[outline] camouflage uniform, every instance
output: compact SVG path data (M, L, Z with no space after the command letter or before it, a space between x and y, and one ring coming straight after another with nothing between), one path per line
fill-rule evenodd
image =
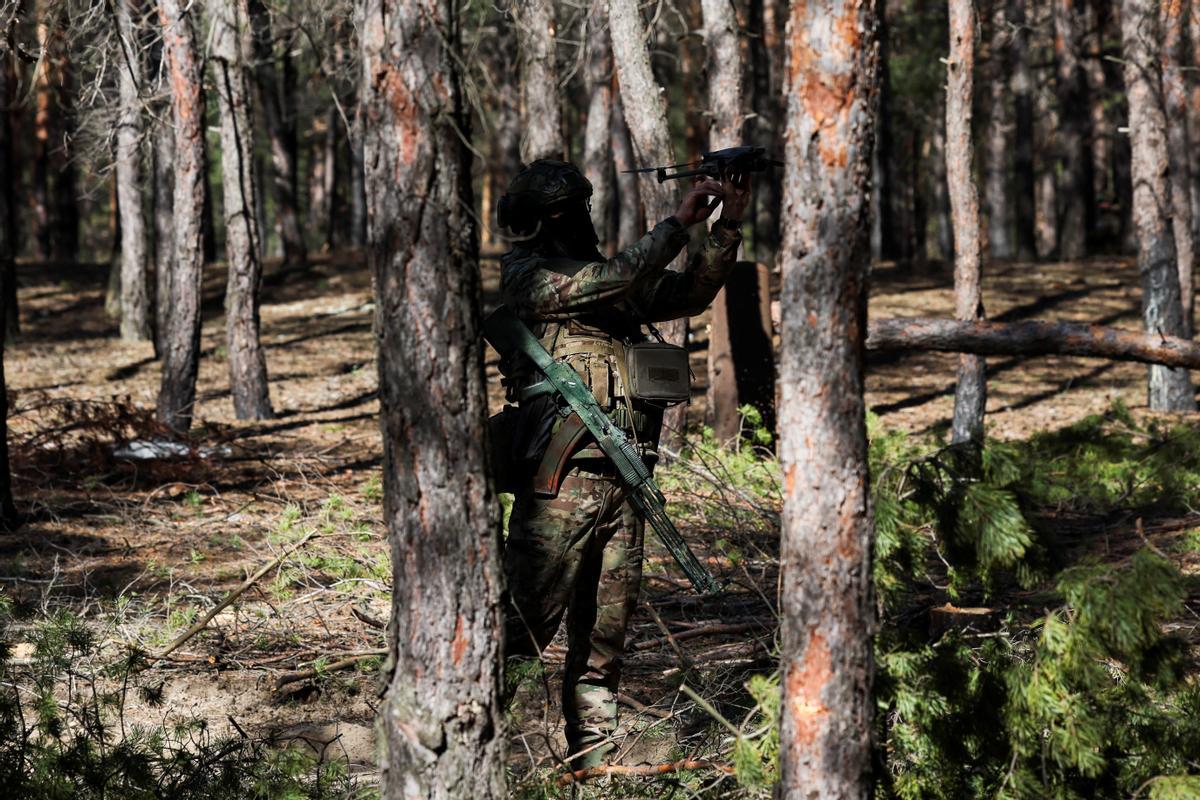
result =
M509 594L506 651L509 656L535 656L549 643L566 611L569 642L562 697L570 753L593 749L575 762L578 767L600 763L614 746L599 744L616 730L616 697L627 624L636 606L641 577L644 524L623 499L619 482L594 444L576 452L555 499L536 497L528 480L517 488L504 558ZM648 339L643 324L698 314L712 302L734 264L741 237L737 228L718 221L683 273L665 269L688 242L688 232L678 220L669 217L625 251L606 261L586 262L546 253L536 245L519 245L503 258L501 289L504 303L522 318L555 358L564 359L584 377L601 407L610 409L615 423L634 433L649 463L661 429L662 409L641 400L626 401L614 349ZM517 425L516 449L527 448L525 457L537 459L536 422ZM503 366L511 400L521 384L538 380L538 375L511 364ZM552 422L540 438L542 442L564 419L552 398L544 398ZM548 413L532 402L519 411L528 418Z

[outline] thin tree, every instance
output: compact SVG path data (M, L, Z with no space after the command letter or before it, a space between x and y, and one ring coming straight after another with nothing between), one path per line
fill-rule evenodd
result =
M415 3L365 0L360 8L369 261L375 279L385 506L393 562L393 594L386 696L381 714L383 798L500 798L504 796L503 719L501 708L499 525L498 508L485 467L484 437L487 406L479 323L478 253L472 211L468 121L460 83L458 3L448 0Z
M1187 34L1190 0L1163 0L1159 9L1163 35L1163 95L1166 117L1170 122L1167 127L1167 140L1172 203L1172 223L1177 254L1180 289L1185 335L1190 336L1194 333L1195 280L1196 255L1193 234L1193 220L1191 164L1191 135L1189 129L1189 89L1186 69L1190 69Z
M1011 35L1008 29L1005 0L994 0L990 20L989 57L989 104L984 142L985 169L984 188L988 220L987 231L989 256L994 259L1012 259L1016 251L1013 236L1013 214L1010 186L1011 174L1010 155L1012 148L1012 106L1006 79L1010 68L1008 53Z
M1034 88L1030 65L1030 29L1027 23L1027 0L1008 0L1008 15L1012 28L1010 51L1011 63L1010 83L1014 106L1013 196L1016 231L1016 254L1020 260L1031 260L1037 255L1036 208L1036 178L1034 162Z
M248 12L244 0L208 0L209 15L212 21L211 54L220 124L226 257L228 268L226 295L226 335L231 393L237 418L250 420L269 419L274 417L270 402L265 357L260 340L259 298L262 276L261 253L254 165L254 147L246 64L243 51L248 29Z
M593 187L592 204L592 219L600 242L609 245L615 232L611 230L613 191L613 160L611 134L612 122L612 54L608 28L607 8L604 2L596 2L591 6L587 20L587 63L585 79L589 99L583 149L583 170Z
M708 147L715 150L740 145L745 116L742 77L742 61L738 36L738 24L733 5L726 0L702 0L703 27L707 56L709 129ZM712 306L707 353L708 381L706 404L708 421L719 441L727 441L737 436L740 425L738 394L728 315L728 287L719 292Z
M161 358L166 349L166 335L171 309L171 266L174 256L174 238L173 229L175 132L170 107L164 109L163 120L156 124L152 132L153 146L153 187L154 205L153 218L155 250L155 353Z
M973 0L949 0L950 46L946 103L946 173L953 223L955 312L957 319L974 320L984 317L980 277L982 257L978 193L974 177L974 162L972 136L972 104L974 85L975 40L977 21ZM952 443L982 443L986 395L985 360L975 355L961 354L959 360L952 429Z
M178 433L186 433L192 421L199 359L201 322L200 309L203 264L204 154L204 105L201 91L202 76L191 18L195 5L183 6L181 0L159 0L159 12L172 106L174 131L172 244L168 283L168 302L162 341L162 374L157 406L157 420Z
M275 37L270 12L263 0L249 0L248 6L252 27L253 50L256 63L254 72L260 103L265 119L270 147L275 208L285 264L297 266L306 262L307 252L300 224L297 118L295 90L295 70L286 46L282 58L283 70L276 69Z
M614 204L617 217L616 238L609 246L615 255L615 250L633 244L642 233L642 224L644 217L640 209L640 185L637 174L629 172L637 167L634 158L630 133L624 115L623 106L614 73L613 80L611 119L611 142L616 183L617 198Z
M520 57L520 101L522 134L521 141L521 159L527 164L540 158L562 159L565 154L565 142L562 124L563 114L556 64L556 35L555 4L549 0L518 0L513 7Z
M791 4L789 29L788 126L785 147L782 267L780 451L784 482L781 553L782 571L782 705L780 798L870 798L874 606L871 585L872 528L869 511L864 391L864 339L866 332L866 282L869 263L868 210L877 70L874 0L816 0Z
M637 0L609 0L610 30L619 89L624 117L630 133L636 163L640 166L671 164L675 162L667 115L665 94L652 72L646 31ZM669 184L646 179L638 182L646 230L672 215L675 209L674 191ZM681 441L686 423L686 404L680 404L668 410L664 418L664 440L677 445ZM665 338L672 343L682 345L686 341L687 319L678 319L659 326Z
M13 106L15 102L17 80L13 62L13 55L7 46L0 44L0 169L5 176L13 176L0 183L0 226L4 227L0 235L5 237L7 251L12 256L0 261L0 289L0 302L4 307L4 325L0 332L5 344L13 344L19 334L19 316L16 277L15 257L19 249L17 196L18 172L14 156L13 123Z
M142 195L142 139L143 131L141 85L143 81L137 31L134 19L141 11L137 0L116 0L113 7L116 20L118 53L116 60L119 89L119 111L116 135L116 184L121 233L120 271L121 307L120 335L124 341L148 341L152 334L152 314L150 304L146 221Z
M8 331L7 316L10 312L9 304L1 300L15 293L15 286L9 285L15 278L16 232L14 200L15 194L9 180L0 190L0 331ZM17 524L17 515L11 491L11 478L7 438L7 386L4 373L4 347L0 345L0 530L10 530ZM5 158L4 167L8 167L9 138L8 107L11 88L9 82L13 73L9 70L11 54L7 45L0 42L0 128L0 158ZM4 174L10 177L13 173L6 169Z
M774 154L779 152L784 124L783 71L783 30L787 9L782 0L763 0L748 4L749 29L758 33L749 43L753 78L753 104L755 115L751 124L755 143ZM782 175L777 170L755 177L753 234L755 259L770 266L774 265L779 245L779 215Z
M1138 236L1138 264L1142 280L1142 306L1144 322L1148 332L1180 336L1186 331L1180 293L1177 253L1171 216L1172 207L1166 120L1162 104L1161 57L1161 37L1156 2L1152 0L1122 0L1120 17L1125 79L1129 108L1129 132L1132 148L1133 214ZM1149 369L1148 392L1150 409L1165 411L1192 411L1196 409L1195 395L1188 371L1181 369L1152 365Z
M1095 224L1094 167L1092 144L1090 92L1081 54L1083 50L1084 10L1079 0L1053 0L1052 13L1055 32L1054 50L1057 67L1056 86L1059 109L1057 136L1061 177L1061 189L1058 218L1058 257L1065 260L1077 260L1087 255L1090 248L1089 238Z

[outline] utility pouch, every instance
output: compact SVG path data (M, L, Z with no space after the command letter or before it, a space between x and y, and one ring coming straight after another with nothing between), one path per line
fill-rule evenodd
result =
M632 398L671 405L690 399L690 369L687 348L660 342L643 342L627 346L624 351L629 385L626 389Z

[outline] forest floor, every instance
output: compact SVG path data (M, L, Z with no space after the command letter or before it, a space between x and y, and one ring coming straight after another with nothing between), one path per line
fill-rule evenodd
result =
M265 282L262 321L276 420L239 423L232 414L223 341L222 269L207 271L196 430L186 451L172 458L140 459L120 448L162 435L152 420L159 374L150 344L121 344L104 309L104 268L22 264L20 270L21 339L6 355L14 493L28 521L18 532L0 535L0 589L15 601L23 625L68 609L90 620L110 648L133 643L155 654L242 580L312 532L316 534L175 652L154 662L149 678L163 684L165 704L157 708L131 695L127 716L149 722L190 717L306 743L328 757L346 758L363 777L374 771L375 672L389 606L390 569L380 511L381 448L379 439L370 277L360 258L340 253L298 270L272 270ZM715 556L730 545L713 529L684 530L733 583L717 598L694 597L651 546L641 608L633 622L623 687L627 732L620 742L624 764L657 763L709 748L722 732L675 687L685 679L704 694L771 670L777 573L768 525L738 546L754 551L734 568ZM989 363L988 435L1016 440L1102 412L1120 398L1139 416L1145 413L1145 366L1074 358L996 358ZM1081 263L1003 264L985 270L985 304L991 318L1080 320L1127 327L1140 325L1137 268L1127 259L1100 258ZM870 358L867 402L886 427L934 437L950 423L956 358L943 353ZM565 653L558 643L547 652L544 681L527 681L513 706L510 751L514 773L554 765L563 754L554 682ZM875 317L949 315L953 307L948 273L908 274L883 265L873 273L870 313ZM696 376L704 376L703 317L693 322ZM485 264L485 303L495 303L495 264ZM289 672L316 667L317 676L278 683ZM328 671L330 662L356 658L354 669ZM1138 542L1130 524L1110 535ZM690 413L701 419L703 386ZM714 483L701 463L696 484ZM15 657L29 656L29 646L18 642Z

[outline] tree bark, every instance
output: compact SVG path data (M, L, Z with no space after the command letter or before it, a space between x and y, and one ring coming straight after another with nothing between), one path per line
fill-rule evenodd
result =
M154 184L155 278L155 353L161 358L166 351L166 333L171 311L171 281L174 241L173 234L174 174L175 135L173 122L169 121L169 112L166 120L158 124L153 133L154 147Z
M742 82L742 63L738 33L738 24L733 5L727 0L702 0L703 26L707 55L709 130L708 149L714 150L741 145L745 113ZM722 288L711 307L707 363L708 381L706 401L707 422L712 427L718 441L724 442L736 438L740 429L739 402L734 355L731 346L727 288Z
M1142 304L1144 321L1148 332L1176 336L1185 335L1185 324L1180 295L1178 263L1171 216L1172 208L1166 121L1160 99L1162 92L1159 24L1155 0L1123 0L1120 14L1128 101L1134 195L1133 210L1138 236L1138 262L1143 288ZM1192 383L1186 370L1151 365L1149 369L1148 391L1150 409L1164 411L1195 411L1196 403Z
M338 128L340 123L337 108L330 106L319 121L319 125L314 121L315 142L311 150L309 180L309 201L308 212L309 228L318 238L321 251L328 252L333 248L334 221L333 217L335 188L337 177Z
M277 225L285 265L300 265L306 263L307 251L299 222L298 141L296 126L295 89L289 55L285 54L282 75L277 71L275 48L270 12L262 0L249 0L248 7L252 25L254 54L257 62L254 73L269 138Z
M749 46L753 77L753 105L755 116L751 124L754 142L778 158L782 139L784 104L782 92L783 70L783 31L786 15L780 0L764 0L750 3L748 28L760 34L751 40ZM756 177L753 204L754 257L757 261L773 268L778 253L780 232L779 212L782 181L781 170L772 170ZM886 197L886 184L883 188Z
M1187 74L1189 0L1162 0L1160 11L1163 37L1163 97L1167 124L1167 141L1172 204L1172 223L1177 255L1180 290L1185 335L1190 337L1194 332L1195 280L1195 246L1193 235L1192 183L1190 174L1191 140L1189 129L1189 96Z
M993 259L1012 259L1016 254L1013 232L1013 211L1010 194L1010 151L1012 147L1012 107L1006 79L1011 69L1011 60L1008 56L1010 37L1004 1L998 0L993 3L990 25L989 105L984 143L985 169L984 191L988 218L988 254Z
M645 26L636 0L609 0L610 32L623 111L630 134L636 163L641 166L676 164L668 123L665 94L652 73ZM646 175L638 183L644 217L644 231L672 215L675 209L675 191L668 183L659 183ZM663 441L677 451L685 433L687 404L678 404L665 412ZM659 326L665 338L675 345L686 345L688 320L678 319Z
M35 257L72 263L77 257L79 217L76 201L75 168L68 151L68 143L71 138L74 92L70 53L66 38L68 27L65 9L38 7L37 36L43 55L36 69L37 107L35 121L35 157L33 193Z
M1009 0L1009 16L1012 26L1011 53L1012 65L1010 82L1014 105L1014 146L1013 156L1014 178L1014 202L1017 256L1021 260L1033 260L1037 253L1036 210L1036 178L1034 166L1034 118L1033 81L1030 70L1029 33L1026 17L1026 0Z
M863 366L866 307L868 200L877 79L874 2L870 0L819 0L792 4L789 28L788 129L785 141L784 218L787 222L782 250L780 454L785 486L781 536L782 588L782 646L781 799L871 797L872 640L875 624L871 580L872 527L869 512Z
M201 95L202 77L190 14L194 6L183 7L180 0L158 0L173 112L174 132L172 244L162 357L162 373L156 413L160 422L181 435L189 430L193 416L200 347L202 270L204 261L203 222L205 171L204 103Z
M17 79L12 57L6 46L0 45L0 166L6 179L0 181L0 237L4 238L0 246L0 303L3 307L3 325L0 330L5 346L15 343L20 331L15 258L20 249L17 196L20 174L14 154L15 142L13 137L14 127L13 121Z
M147 234L142 196L142 125L141 92L142 74L134 12L140 11L135 0L116 0L114 7L117 25L118 56L116 60L118 74L120 110L117 123L116 168L117 199L120 216L121 241L120 262L121 311L120 334L123 341L146 341L151 339L152 333L148 267Z
M628 172L637 167L634 159L630 134L625 119L619 91L613 91L612 96L611 139L617 195L616 207L617 215L617 235L611 255L635 242L642 233L643 214L640 209L640 200L638 175Z
M516 27L520 58L520 104L523 135L521 139L521 160L527 164L542 158L563 159L565 155L562 101L558 86L558 73L556 65L556 39L555 4L550 0L517 0L513 6L513 16Z
M596 2L591 7L588 20L588 46L586 82L589 101L583 148L584 173L593 186L592 205L592 220L600 241L606 246L612 243L614 231L610 230L611 206L613 201L612 118L612 54L609 36L606 3Z
M1084 9L1079 0L1053 0L1054 48L1057 70L1057 96L1059 108L1059 124L1057 130L1061 185L1058 219L1058 258L1065 260L1077 260L1085 257L1091 250L1091 232L1095 226L1095 209L1090 94L1086 72L1081 61L1084 30Z
M946 159L947 181L953 218L955 315L959 320L977 320L984 316L981 283L982 248L978 197L974 174L972 131L976 17L973 0L949 0L950 41L946 117ZM971 442L982 446L987 387L985 361L977 355L963 354L959 359L951 439L953 443Z
M927 318L898 318L873 321L868 326L867 349L873 351L901 351L926 350L984 355L1034 356L1057 355L1077 356L1136 362L1188 369L1200 369L1200 345L1189 339L1081 323L1030 321L1003 323L979 320L969 321Z
M393 606L389 629L389 657L384 669L388 688L381 715L383 742L381 789L382 798L500 798L504 796L503 717L501 709L499 515L486 469L485 432L487 405L479 323L478 255L472 214L470 153L463 141L469 128L454 49L459 47L458 5L450 0L414 3L365 0L360 8L369 259L375 281L386 517L393 560Z
M244 49L248 30L248 11L244 0L208 0L209 15L213 25L210 48L220 123L227 278L225 302L227 347L231 393L237 419L258 420L273 418L264 352L260 340L259 298L262 276L256 188L254 173L254 145Z

